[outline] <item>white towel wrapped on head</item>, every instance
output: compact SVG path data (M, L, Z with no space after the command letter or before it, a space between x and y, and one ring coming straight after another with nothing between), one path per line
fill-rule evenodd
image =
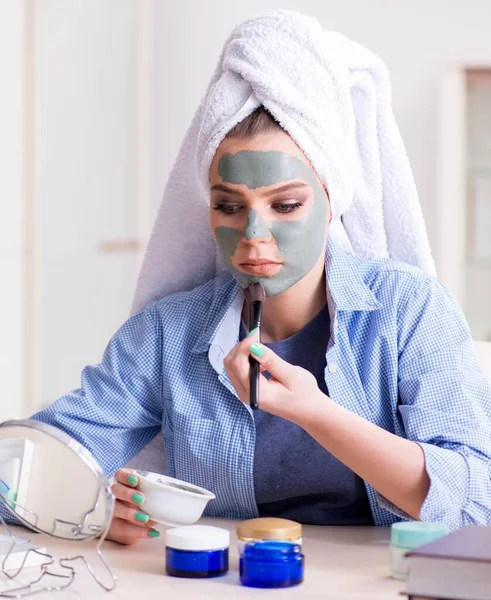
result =
M188 131L169 179L140 274L133 309L137 310L152 300L179 291L188 290L226 271L209 230L208 211L209 194L208 181L210 164L221 141L234 126L261 105L269 111L304 152L329 192L333 214L330 235L347 249L364 258L390 257L419 267L431 273L435 270L413 177L404 146L392 111L390 82L387 68L379 58L360 45L337 33L323 30L317 20L289 11L275 11L246 21L237 26L225 44L209 87Z

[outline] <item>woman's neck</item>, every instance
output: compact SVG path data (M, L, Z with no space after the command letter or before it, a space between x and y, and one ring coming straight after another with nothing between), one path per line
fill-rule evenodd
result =
M266 298L263 307L261 325L261 342L273 342L286 339L301 330L316 317L326 304L326 285L324 268L322 264L322 270L314 269L293 286L278 296ZM245 302L242 315L244 321L248 326L248 308Z

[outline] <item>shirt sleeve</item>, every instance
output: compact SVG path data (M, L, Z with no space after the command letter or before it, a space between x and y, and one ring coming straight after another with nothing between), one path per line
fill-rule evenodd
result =
M424 452L426 469L430 480L430 487L420 513L420 520L445 522L452 530L468 524L491 525L491 392L488 380L479 367L471 335L463 314L455 300L437 279L428 279L421 283L402 308L399 315L399 412L407 438L418 443ZM382 499L382 505L403 517L410 518Z
M81 387L65 395L30 418L55 426L62 430L87 448L108 476L124 465L155 437L161 431L162 421L161 383L162 377L162 329L160 316L154 304L136 314L126 321L113 337L107 347L100 364L87 366L82 370Z

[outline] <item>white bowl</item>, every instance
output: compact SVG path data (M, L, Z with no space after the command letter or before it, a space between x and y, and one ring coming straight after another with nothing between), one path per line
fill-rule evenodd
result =
M191 525L200 519L208 502L215 499L215 495L207 490L177 479L151 472L135 470L135 474L139 477L139 489L145 494L145 501L141 508L149 515L151 519L162 524L173 526Z

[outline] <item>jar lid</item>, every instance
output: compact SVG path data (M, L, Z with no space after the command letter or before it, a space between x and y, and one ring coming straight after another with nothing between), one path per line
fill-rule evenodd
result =
M269 539L295 541L302 537L302 528L301 524L287 519L277 518L257 518L241 522L237 528L237 537L242 540L254 540Z
M178 550L203 551L210 551L228 548L230 544L230 534L228 530L223 529L212 526L200 525L192 525L169 529L166 533L166 546Z
M391 529L391 544L395 546L411 549L430 542L449 533L448 525L442 523L438 523L414 521L402 522L392 524Z

